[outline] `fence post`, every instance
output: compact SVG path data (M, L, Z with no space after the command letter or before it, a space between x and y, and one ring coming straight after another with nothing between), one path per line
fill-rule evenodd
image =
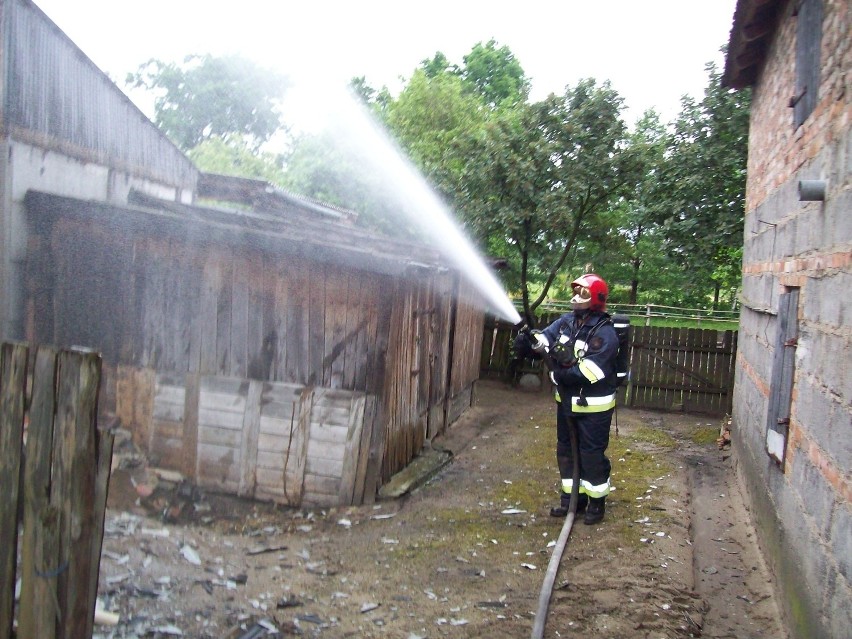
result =
M0 639L12 636L16 571L18 522L17 515L19 485L24 419L28 349L24 344L3 343L0 347L0 486L4 487L4 499L0 500Z
M95 352L80 350L60 351L57 364L58 390L54 436L55 442L53 472L50 501L60 512L60 548L58 585L60 609L63 617L58 636L66 639L91 638L94 622L94 609L89 609L89 592L94 556L94 538L97 533L95 518L95 492L97 461L97 408L101 363L101 357ZM100 543L96 552L100 554Z
M21 593L19 611L19 634L20 638L39 637L50 639L55 637L59 611L56 590L56 569L59 564L58 537L58 510L49 506L51 452L53 448L53 421L55 404L56 370L56 350L46 347L39 347L36 352L26 451L24 503L24 533L21 556Z

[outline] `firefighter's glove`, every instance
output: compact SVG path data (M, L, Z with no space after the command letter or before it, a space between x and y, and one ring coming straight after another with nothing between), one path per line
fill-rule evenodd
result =
M539 355L545 353L549 347L549 340L540 330L533 330L531 333L531 347L534 352Z
M513 344L513 348L516 358L522 358L529 357L533 351L529 330L521 330L515 338Z

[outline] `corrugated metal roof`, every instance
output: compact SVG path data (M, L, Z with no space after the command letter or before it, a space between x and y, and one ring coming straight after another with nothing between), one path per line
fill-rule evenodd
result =
M3 4L3 31L0 54L4 63L0 69L3 85L2 126L11 137L44 149L55 150L76 159L100 164L177 187L194 189L198 172L194 165L72 41L30 0L5 0Z

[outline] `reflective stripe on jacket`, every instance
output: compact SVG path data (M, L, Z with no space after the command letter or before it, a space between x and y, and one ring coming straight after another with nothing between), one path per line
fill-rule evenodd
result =
M576 414L605 412L614 408L616 388L615 362L618 351L618 337L607 314L592 311L582 324L572 312L562 316L542 331L550 344L562 344L572 349L576 362L571 366L559 370L560 379L566 392L571 393L571 412ZM556 401L562 401L557 390Z

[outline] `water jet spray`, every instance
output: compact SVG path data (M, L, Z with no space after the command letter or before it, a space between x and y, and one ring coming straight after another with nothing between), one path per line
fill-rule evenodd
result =
M285 112L295 117L295 124L312 133L324 132L334 137L336 148L362 172L380 178L381 197L387 201L403 223L412 227L451 263L482 297L488 311L513 324L519 323L521 318L505 291L476 249L452 218L451 212L403 153L351 92L342 87L321 87L305 81L296 81L287 96Z

